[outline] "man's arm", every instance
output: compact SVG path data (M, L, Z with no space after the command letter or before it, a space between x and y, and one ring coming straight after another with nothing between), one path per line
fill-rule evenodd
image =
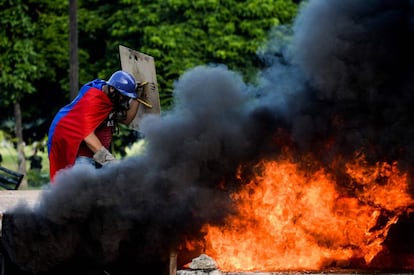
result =
M130 107L127 112L126 117L123 121L119 121L123 124L128 125L132 122L135 117L137 113L138 109L140 103L136 100L135 101L134 99L130 101Z
M91 132L87 137L86 136L84 140L89 149L94 153L95 153L100 149L104 146L103 145L94 132Z

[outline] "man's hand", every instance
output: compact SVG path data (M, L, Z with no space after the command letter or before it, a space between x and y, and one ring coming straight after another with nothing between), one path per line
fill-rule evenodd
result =
M138 82L137 87L137 97L135 100L142 104L146 107L151 109L152 107L152 105L149 100L148 97L147 93L151 90L151 92L154 92L156 87L155 88L155 83L146 81L142 81L144 82Z
M114 156L104 147L102 147L93 155L93 159L98 163L102 165L105 165L116 160Z

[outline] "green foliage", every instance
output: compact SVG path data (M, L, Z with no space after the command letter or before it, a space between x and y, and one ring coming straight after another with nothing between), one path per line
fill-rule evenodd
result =
M30 0L29 3L34 22L35 33L34 34L33 40L35 44L35 49L39 54L38 64L48 68L43 69L41 77L50 81L61 81L62 75L62 70L66 74L64 79L67 80L67 70L69 59L68 27L69 22L68 11L68 1L60 1L44 0L40 1L36 0Z
M53 105L61 104L68 96L68 90L60 83L68 83L68 2L45 0L24 0L12 1L0 0L0 49L0 88L2 92L2 100L0 100L0 111L2 115L0 119L1 129L6 130L11 134L14 130L14 125L7 126L9 121L14 122L13 104L19 100L22 112L24 137L27 141L27 136L43 137L51 115L57 107Z
M1 26L0 31L0 89L2 92L2 104L8 106L18 101L23 97L25 93L32 93L36 90L32 81L40 76L41 69L37 64L39 56L35 49L33 38L35 27L29 13L30 13L28 5L21 0L13 1L9 1L1 0L0 21Z

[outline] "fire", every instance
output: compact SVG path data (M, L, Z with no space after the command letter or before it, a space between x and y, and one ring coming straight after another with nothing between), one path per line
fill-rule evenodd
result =
M290 270L319 270L330 267L354 267L369 266L370 261L381 251L383 242L391 225L397 222L399 215L413 202L407 191L407 175L399 171L396 163L379 163L369 166L362 155L352 162L345 165L345 170L349 183L346 187L338 185L333 176L323 168L311 172L305 171L292 161L288 160L263 162L259 164L261 171L243 190L233 196L239 211L238 215L230 217L224 227L205 226L205 253L216 259L220 269L224 271L267 271Z

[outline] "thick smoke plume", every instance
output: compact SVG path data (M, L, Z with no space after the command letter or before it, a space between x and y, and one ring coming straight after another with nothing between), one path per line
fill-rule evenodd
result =
M414 28L413 21L414 1L387 1L379 0L357 1L320 1L310 2L302 11L295 24L295 35L292 52L293 62L299 66L306 77L309 87L306 92L304 103L300 110L301 115L295 117L306 117L311 124L306 127L310 130L302 132L302 138L306 139L305 143L311 144L317 139L324 141L333 138L335 145L333 149L346 156L362 149L372 161L392 161L397 160L411 168L414 150L413 135L413 118L409 111L413 103L413 56Z
M399 0L313 0L305 4L294 24L292 40L287 44L272 39L263 55L269 67L261 73L259 86L246 85L238 74L222 66L197 67L184 74L178 81L174 90L175 100L174 108L160 117L147 117L141 126L147 143L144 153L96 171L82 166L64 171L57 177L55 186L44 192L38 205L32 210L23 205L6 213L3 228L3 243L12 261L27 272L53 274L99 274L104 271L111 274L149 274L165 274L170 250L179 247L187 240L202 238L200 228L205 224L223 224L225 216L235 214L230 196L247 182L255 164L262 159L278 158L282 146L289 145L299 158L310 154L326 167L331 166L333 157L341 156L345 162L357 152L366 154L369 161L398 161L404 171L412 172L414 159L413 117L409 114L414 102L413 83L413 20L414 2ZM335 169L340 177L342 164L337 162Z

